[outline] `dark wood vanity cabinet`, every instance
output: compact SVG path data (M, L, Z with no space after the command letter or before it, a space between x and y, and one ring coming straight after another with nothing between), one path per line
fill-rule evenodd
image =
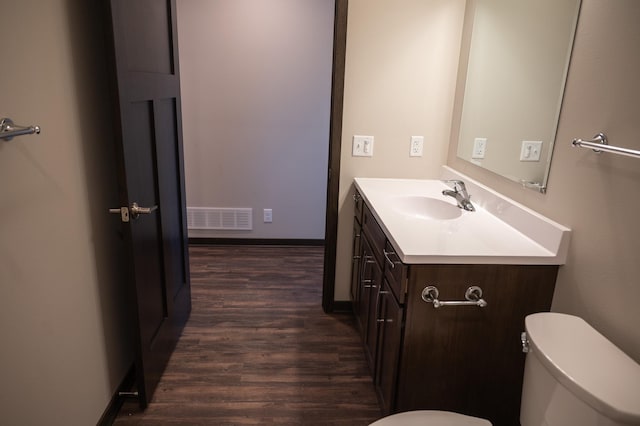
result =
M433 409L453 411L488 419L496 426L519 424L519 411L525 355L521 348L520 334L524 329L524 318L532 312L549 311L558 267L554 265L438 264L402 264L365 202L362 208L360 243L354 245L354 256L360 256L359 270L354 271L352 286L353 305L363 339L366 354L383 414L419 409ZM438 287L440 301L465 300L465 292L469 286L480 286L488 306L443 306L438 308L421 298L425 286Z

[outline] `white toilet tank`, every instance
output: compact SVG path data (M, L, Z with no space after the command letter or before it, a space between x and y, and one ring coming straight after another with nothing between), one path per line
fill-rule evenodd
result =
M526 358L520 420L522 426L603 426L640 425L640 365L624 353L579 317L556 313L540 313L527 316L525 321L529 350Z

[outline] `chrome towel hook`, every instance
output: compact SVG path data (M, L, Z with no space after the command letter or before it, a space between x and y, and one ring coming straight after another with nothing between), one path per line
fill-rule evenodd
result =
M8 118L2 118L0 121L0 139L5 139L3 140L10 141L14 137L24 135L35 134L39 134L41 130L39 126L23 126L15 125L12 119Z

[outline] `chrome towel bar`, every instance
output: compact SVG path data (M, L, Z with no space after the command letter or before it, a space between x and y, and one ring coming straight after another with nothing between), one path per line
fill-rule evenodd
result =
M614 146L609 145L606 135L602 133L598 133L591 140L575 139L571 142L573 147L578 147L591 148L594 152L599 153L603 151L637 158L640 158L640 151L631 149Z
M434 308L449 306L477 306L483 308L487 306L487 302L482 297L482 289L477 286L471 286L465 291L465 301L441 301L438 299L439 295L439 291L437 287L433 286L428 286L423 289L421 296L423 300L428 303L432 303Z
M9 118L2 118L0 121L0 138L8 141L17 136L33 134L40 134L40 126L21 126L15 125L13 121Z

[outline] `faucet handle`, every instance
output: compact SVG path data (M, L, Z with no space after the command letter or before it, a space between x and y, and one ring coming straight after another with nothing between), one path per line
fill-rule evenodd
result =
M453 188L455 192L465 192L466 190L465 184L462 180L452 179L450 180L443 180L443 182L449 184L453 184Z

